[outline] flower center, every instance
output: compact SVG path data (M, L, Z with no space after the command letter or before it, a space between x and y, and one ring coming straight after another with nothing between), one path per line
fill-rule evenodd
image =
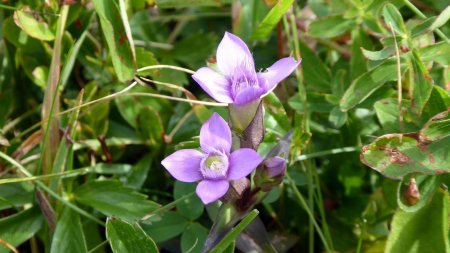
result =
M226 177L228 169L228 158L226 155L222 154L211 154L209 155L203 159L201 167L201 172L205 179L226 179Z
M255 79L247 79L244 75L244 77L237 78L233 80L232 81L232 97L234 98L243 90L249 87L259 86L258 85L258 81Z
M234 99L240 92L246 88L255 86L259 86L257 76L253 65L247 62L243 62L237 66L236 67L233 75L232 76L230 81L232 85L231 94L233 98Z

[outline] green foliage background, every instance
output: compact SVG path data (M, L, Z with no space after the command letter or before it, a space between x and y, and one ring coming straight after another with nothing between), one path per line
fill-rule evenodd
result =
M132 0L46 0L3 0L0 7L0 252L18 251L23 252L200 252L218 209L217 203L205 207L194 193L195 184L176 182L160 165L161 160L176 149L198 147L198 135L201 124L215 111L225 116L226 110L214 103L199 103L210 100L189 75L194 71L215 61L215 50L225 31L233 32L247 42L254 56L257 69L265 69L278 59L290 55L302 59L301 68L264 99L266 136L258 152L264 154L292 128L294 132L286 178L243 222L215 250L233 252L235 246L242 250L252 244L253 237L238 237L257 215L269 233L269 240L279 252L449 252L448 197L450 144L450 24L450 9L448 0L387 1L381 0L298 1L288 0Z

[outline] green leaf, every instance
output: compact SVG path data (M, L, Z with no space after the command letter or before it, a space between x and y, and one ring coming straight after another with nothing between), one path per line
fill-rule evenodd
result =
M305 84L307 85L309 90L310 89L324 91L329 90L331 81L331 76L330 72L320 58L304 43L301 40L299 44L300 45L300 49L302 56L302 62L308 62L308 64L304 64L302 65L304 77Z
M438 252L448 252L449 246L449 242L448 235L449 231L448 214L449 210L448 209L448 192L444 192L440 191L435 194L431 202L431 203L418 211L412 213L399 210L395 213L392 223L392 228L388 238L385 250L386 253L406 252L411 253Z
M127 31L130 28L125 26L129 23L124 23L122 17L119 7L119 0L104 1L100 0L93 0L94 8L99 17L103 33L111 56L114 69L119 80L124 81L131 79L134 74L136 66L135 59L133 42Z
M431 118L431 119L422 129L420 133L420 138L427 142L433 142L438 141L447 137L450 136L450 117L449 113L450 109L448 110L438 114Z
M396 33L402 35L402 36L407 34L407 31L401 15L397 8L397 7L392 4L389 3L384 6L383 11L383 16L385 20L385 21L388 25L388 28L391 24Z
M450 52L450 45L444 41L437 43L420 49L419 52L421 59L424 63L429 63L427 62L433 61L437 62L443 65L450 65L450 57L448 57L448 52Z
M398 103L396 98L387 98L382 100L378 101L374 104L374 108L378 119L384 131L389 132L400 132L399 117ZM402 102L403 122L404 132L414 132L419 130L421 126L419 122L417 117L411 117L410 106L410 101L403 99Z
M411 88L413 89L412 96L411 106L416 115L420 115L431 94L433 87L433 82L432 78L424 64L422 62L417 52L413 49L411 63L412 67L410 71L412 71L410 80L412 83Z
M364 56L368 59L373 61L384 60L390 57L395 54L395 49L391 47L386 47L381 50L377 51L370 51L363 48L361 48L362 51Z
M431 31L433 31L438 28L442 26L447 23L450 18L450 6L447 6L439 15L436 19L432 24L429 29Z
M14 12L14 21L16 24L18 26L30 36L39 40L50 41L55 40L55 34L48 26L44 21L37 20L30 12L26 11L19 10Z
M374 92L382 86L387 82L396 80L397 78L396 62L393 58L392 60L387 60L381 64L374 68L368 72L363 74L353 81L349 88L347 89L340 102L340 107L342 111L347 111L354 107L366 99ZM402 73L405 71L406 67L402 65Z
M162 242L170 239L179 235L184 231L188 224L188 220L184 217L176 212L171 211L162 213L158 216L154 216L147 219L145 224L141 224L146 233L157 242Z
M389 178L400 179L409 174L414 173L420 173L428 175L436 175L450 172L447 162L447 158L450 154L450 149L448 149L448 141L450 141L450 120L449 111L445 111L431 118L428 122L418 133L400 134L389 134L380 137L370 144L363 147L363 151L361 155L361 161L368 166Z
M37 208L31 208L16 214L0 219L0 238L4 241L10 244L15 247L21 244L33 236L42 226L43 218L39 209ZM0 244L0 253L7 253L11 251L2 244Z
M314 93L310 92L312 93L308 93L307 106L307 110L310 112L321 112L328 113L332 110L334 106L328 101L326 99L324 95L319 93ZM288 102L291 108L292 108L300 112L304 112L304 106L299 95L297 93L296 95L291 97Z
M65 207L60 218L59 218L54 235L53 236L51 247L51 253L56 253L63 252L72 253L87 252L87 248L83 231L79 215L71 209L67 207Z
M331 38L336 37L345 33L351 29L356 25L356 19L347 19L340 15L330 16L314 20L309 26L309 35L313 37L320 38Z
M151 212L157 209L159 205L147 199L146 195L141 194L130 188L123 186L122 182L111 180L107 180L103 181L95 181L84 184L76 190L74 194L77 201L83 204L93 207L106 215L118 217L129 220L140 219Z
M157 247L155 243L142 229L137 223L131 224L125 221L115 218L108 218L106 225L106 236L110 244L111 248L114 253L154 253L159 252Z
M230 0L179 0L156 0L156 5L160 8L175 8L192 7L205 6L216 7L220 7L224 5L225 3L229 3L232 1Z
M294 1L292 0L281 0L276 3L276 4L269 12L259 24L257 29L254 32L251 38L252 41L257 40L267 40L269 37L271 32L279 22L292 5Z
M371 47L368 41L370 41L364 30L360 29L356 29L351 32L352 36L351 59L350 72L352 80L353 79L368 71L367 70L367 62L362 53L361 48L367 47Z
M3 28L2 26L3 31L9 31L4 34L5 38L15 46L22 51L28 53L41 53L44 49L40 41L27 35L25 31L19 28L14 22L15 22L12 16L10 16L3 21Z
M236 17L233 21L233 33L240 37L243 41L250 41L251 36L257 28L259 23L267 14L269 10L268 6L263 1L259 0L247 0L245 1L240 1L240 5L239 8L236 8Z
M197 195L193 195L193 196L182 201L177 203L176 205L181 214L185 216L191 220L195 220L201 216L204 210L204 206L200 200ZM184 183L176 180L174 187L174 196L176 200L190 193L195 192L196 184L190 183Z
M142 47L136 47L136 60L138 68L140 68L148 66L156 65L159 63L158 62L153 53L149 51ZM139 75L146 76L155 76L160 72L156 69L152 69L154 70L142 71L144 72L139 72Z
M146 179L152 163L153 157L152 159L152 154L148 154L144 156L131 168L131 170L129 173L126 177L126 186L131 187L135 189L140 189L143 185Z
M142 108L138 115L137 120L137 131L139 132L140 136L143 140L149 140L152 145L158 145L163 143L162 136L163 138L164 130L162 123L162 121L157 111L148 107L144 107L146 108Z
M142 127L147 128L146 131L150 128L155 128L155 126L139 126L139 122L138 118L141 112L147 110L152 110L158 113L159 117L163 116L165 115L161 113L162 109L166 110L170 110L171 106L167 101L161 100L155 100L154 98L146 97L131 97L123 96L115 99L115 102L121 115L129 124L135 128ZM143 86L133 87L133 91L138 92L152 92L152 90ZM149 114L153 112L151 112L143 112ZM176 72L175 70L171 72ZM160 122L155 122L158 124Z
M0 185L0 210L13 207L18 207L23 205L29 203L33 202L34 198L34 191L32 185L25 183L15 183L13 184L4 184Z
M264 97L264 108L266 111L265 117L271 116L276 122L275 127L278 129L272 129L279 133L282 137L283 136L291 129L291 125L286 112L281 102L278 98L274 93L269 93L268 95Z
M342 112L339 108L340 107L334 107L329 116L329 120L335 127L339 128L343 126L347 121L347 119L348 117L346 112Z
M198 223L192 223L192 224L188 226L186 230L183 233L181 237L181 248L182 252L199 253L201 252L207 237L208 231L207 229Z

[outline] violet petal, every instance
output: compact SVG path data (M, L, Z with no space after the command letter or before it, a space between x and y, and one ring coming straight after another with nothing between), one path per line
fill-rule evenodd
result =
M217 64L222 74L228 77L233 77L237 75L247 75L250 73L255 73L254 61L251 53L246 44L238 37L228 32L226 32L224 36L217 49L216 56Z
M164 159L161 163L173 177L180 181L185 182L194 182L203 179L203 177L200 171L200 162L205 155L199 151L192 149L183 149L175 152Z
M214 113L209 120L204 123L200 131L200 145L203 150L208 153L215 151L221 151L229 153L231 148L232 142L231 132L229 127L225 120L218 114Z
M265 93L271 92L276 86L280 82L291 74L299 65L302 61L297 61L291 57L287 57L277 61L264 72L258 73L258 79L261 86L265 88Z
M207 67L202 67L193 74L192 77L202 88L203 90L215 100L219 102L226 103L232 103L233 101L230 94L230 85L227 79L222 75Z
M249 87L247 87L240 91L236 96L234 100L234 103L237 105L242 105L247 104L258 99L265 93L265 89L259 87L251 86Z
M197 185L196 192L204 204L208 204L217 200L223 196L225 195L229 188L229 182L226 180L203 180Z
M228 179L232 180L236 180L244 177L250 174L262 161L262 159L257 152L252 149L246 148L242 148L235 151L230 155L229 160L229 164Z

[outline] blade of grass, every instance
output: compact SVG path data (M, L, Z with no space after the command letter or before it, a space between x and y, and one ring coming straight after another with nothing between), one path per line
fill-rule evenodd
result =
M39 161L37 169L40 173L47 174L49 169L53 163L56 154L60 136L59 135L59 122L58 118L52 118L59 113L60 102L59 104L60 97L59 94L61 56L62 38L64 33L66 21L67 21L69 10L69 5L63 5L61 9L61 15L58 20L57 27L56 38L55 38L49 76L44 96L42 112L42 119L49 119L41 125L45 131L42 147L42 157Z
M295 183L286 170L286 177L289 181L289 185L290 185L293 191L295 196L298 200L300 204L304 209L307 213L309 217L313 222L315 228L327 252L333 252L330 247L328 242L325 237L322 231L322 230L316 221L314 216L310 209L309 209L308 205L306 201L296 186Z
M76 131L76 121L77 121L80 109L73 111L70 117L62 140L60 141L55 159L53 164L52 171L53 174L60 173L64 171L67 159L70 154L69 151L73 145L72 141ZM54 178L56 179L50 180L49 186L53 191L57 191L59 182L58 178ZM77 100L76 105L80 105L82 102L84 94L84 89L82 89L79 94ZM69 141L68 138L73 138Z
M257 209L253 209L248 215L243 218L241 222L237 225L209 252L212 253L217 253L224 252L230 244L234 242L234 241L245 228L258 216L259 212Z

